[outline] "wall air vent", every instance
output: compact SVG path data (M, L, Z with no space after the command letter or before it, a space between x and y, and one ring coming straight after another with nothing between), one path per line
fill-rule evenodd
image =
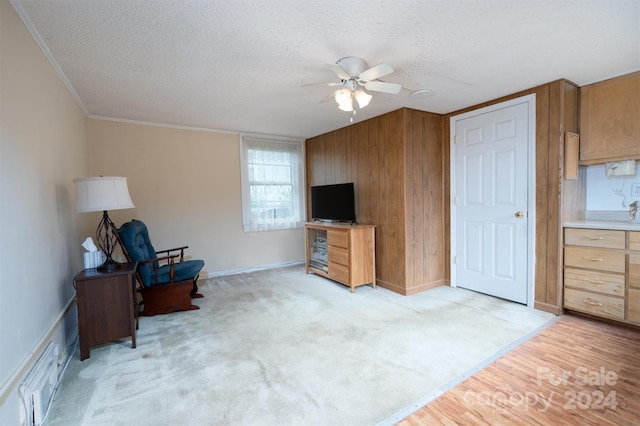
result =
M50 341L44 351L28 374L24 381L20 386L20 397L22 406L20 410L21 414L21 424L29 426L36 426L41 425L52 401L52 398L57 385L58 373L57 353L56 346Z

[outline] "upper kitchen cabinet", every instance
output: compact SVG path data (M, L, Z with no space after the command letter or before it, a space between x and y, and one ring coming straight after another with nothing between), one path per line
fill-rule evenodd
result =
M580 163L584 165L599 164L610 161L626 159L640 159L640 71L630 74L581 87L580 134Z

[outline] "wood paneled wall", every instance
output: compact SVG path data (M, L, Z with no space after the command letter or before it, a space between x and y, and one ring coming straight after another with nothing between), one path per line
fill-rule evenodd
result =
M358 222L376 225L376 269L378 284L402 294L411 294L450 282L450 176L449 123L452 116L533 93L536 97L536 178L535 307L558 314L562 312L562 227L565 220L583 219L586 205L586 169L580 167L578 180L563 180L565 132L578 132L579 88L569 81L560 80L448 114L444 116L410 109L402 109L307 140L307 186L354 181L356 188Z
M442 123L440 115L408 109L402 109L306 140L307 194L313 185L355 182L357 219L359 223L376 225L376 274L377 284L402 294L411 294L444 283L446 257L444 251L442 153Z
M442 136L442 120L440 115L406 109L405 114L405 165L404 169L405 213L406 290L404 294L413 294L440 285L449 284L446 278L449 267L449 255L445 251L445 241L449 239L449 233L445 234L444 206L448 203L448 195L444 192L443 166L442 162L444 147Z

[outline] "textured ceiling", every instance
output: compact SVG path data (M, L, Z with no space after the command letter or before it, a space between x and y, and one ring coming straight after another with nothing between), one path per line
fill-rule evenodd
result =
M10 0L89 116L201 128L300 137L310 137L348 125L352 114L338 110L336 102L318 103L334 90L330 87L302 87L307 83L340 81L325 65L346 56L361 56L372 66L385 61L396 71L382 80L400 83L407 89L396 95L375 93L370 105L356 113L355 122L404 107L446 113L564 77L581 85L640 69L640 0L553 1L487 0L384 0L271 0L175 0ZM409 92L416 89L431 89L434 95L420 99L410 98Z

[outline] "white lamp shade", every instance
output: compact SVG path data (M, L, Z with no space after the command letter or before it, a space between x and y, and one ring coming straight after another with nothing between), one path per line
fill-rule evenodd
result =
M76 194L77 198L76 211L80 213L88 212L127 209L135 207L129 194L126 177L101 176L101 177L76 178L74 181L76 188Z
M359 108L363 108L367 106L372 98L372 96L361 89L358 89L355 93L355 98L358 104Z
M343 88L335 93L335 98L336 102L339 106L339 109L345 111L353 111L352 100L352 91L346 88Z
M339 105L339 109L343 111L349 112L353 111L353 106L351 101L346 101L340 104Z

